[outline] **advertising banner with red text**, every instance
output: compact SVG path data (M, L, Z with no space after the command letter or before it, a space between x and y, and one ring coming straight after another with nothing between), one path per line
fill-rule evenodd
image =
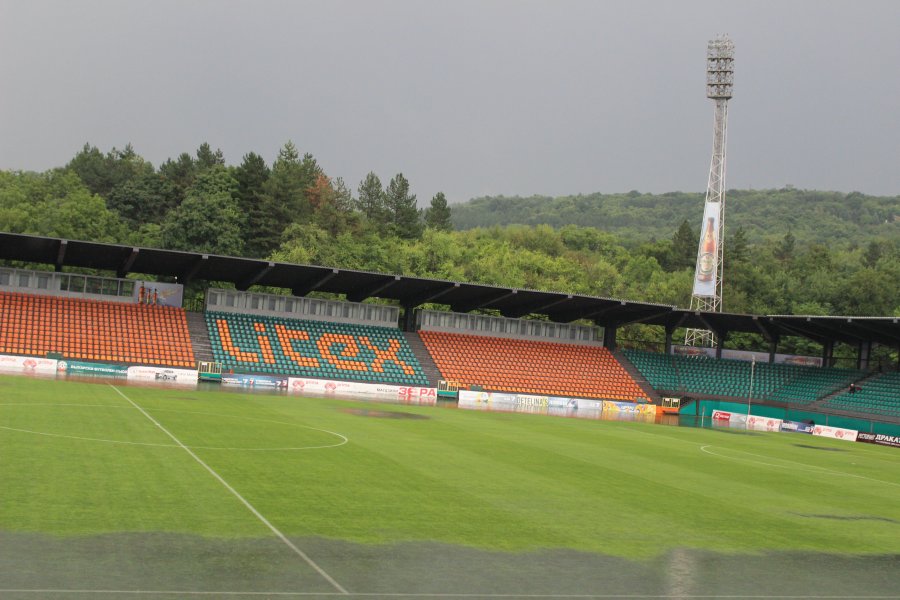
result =
M778 419L774 418L751 415L746 421L747 429L755 431L780 432L782 424L782 419Z
M17 356L9 355L0 355L0 371L32 375L55 375L57 372L57 360L38 357Z
M856 441L858 432L857 430L825 426L823 425L816 425L813 429L813 435L848 441Z
M713 426L734 428L746 428L748 418L746 414L736 413L718 410L714 410L712 414L712 422Z
M406 404L429 405L435 405L437 401L437 388L410 386L396 386L384 384L371 384L337 380L290 377L288 381L288 393L316 396L332 396L346 398L369 398Z

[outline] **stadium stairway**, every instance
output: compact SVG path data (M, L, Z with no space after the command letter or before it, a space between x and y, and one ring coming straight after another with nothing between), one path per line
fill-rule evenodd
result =
M438 383L443 377L441 373L417 332L404 332L404 335L413 353L418 360L427 379L430 387L437 387Z
M659 405L661 402L661 396L649 383L646 379L630 360L618 349L611 352L616 359L639 386L653 404Z
M214 356L205 318L203 313L191 312L186 312L188 330L196 361L215 361Z
M806 406L806 408L813 410L821 410L828 401L847 392L847 387L841 387L841 388L820 398ZM863 384L873 378L880 374L874 371L867 374L863 377L853 382L858 387L862 387Z

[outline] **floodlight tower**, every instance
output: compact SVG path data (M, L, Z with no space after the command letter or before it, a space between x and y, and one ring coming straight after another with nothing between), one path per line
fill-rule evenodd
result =
M713 149L696 265L691 304L691 310L719 312L722 308L725 184L726 160L727 104L732 95L733 79L734 44L726 35L709 41L707 52L707 97L715 101L715 113ZM711 347L716 343L713 331L699 329L688 329L685 341L686 345Z

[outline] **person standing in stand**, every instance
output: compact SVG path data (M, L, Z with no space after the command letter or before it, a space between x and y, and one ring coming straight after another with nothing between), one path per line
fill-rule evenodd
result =
M157 288L154 288L153 293L153 305L157 305L158 303L158 293Z
M141 284L139 288L139 298L138 303L140 304L144 304L145 288L143 281Z

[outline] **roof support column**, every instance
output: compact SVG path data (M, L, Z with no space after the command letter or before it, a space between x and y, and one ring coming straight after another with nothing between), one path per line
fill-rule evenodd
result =
M615 324L608 323L604 326L603 337L603 344L609 351L615 351L617 347L616 334L617 336L617 328Z
M868 370L872 346L871 341L860 341L858 348L858 352L857 369L864 370Z
M715 331L716 337L716 354L715 352L716 359L722 359L722 352L724 345L729 333L727 330Z
M834 340L827 340L823 343L822 358L822 367L828 367L832 366L833 361L834 347Z
M666 326L665 331L665 339L664 352L667 356L672 354L672 345L673 335L676 328L672 327Z
M769 345L769 353L768 364L774 364L775 360L775 356L777 352L778 339L777 337L770 340Z
M403 305L403 314L401 318L401 329L406 332L412 332L416 331L416 314L414 305Z

